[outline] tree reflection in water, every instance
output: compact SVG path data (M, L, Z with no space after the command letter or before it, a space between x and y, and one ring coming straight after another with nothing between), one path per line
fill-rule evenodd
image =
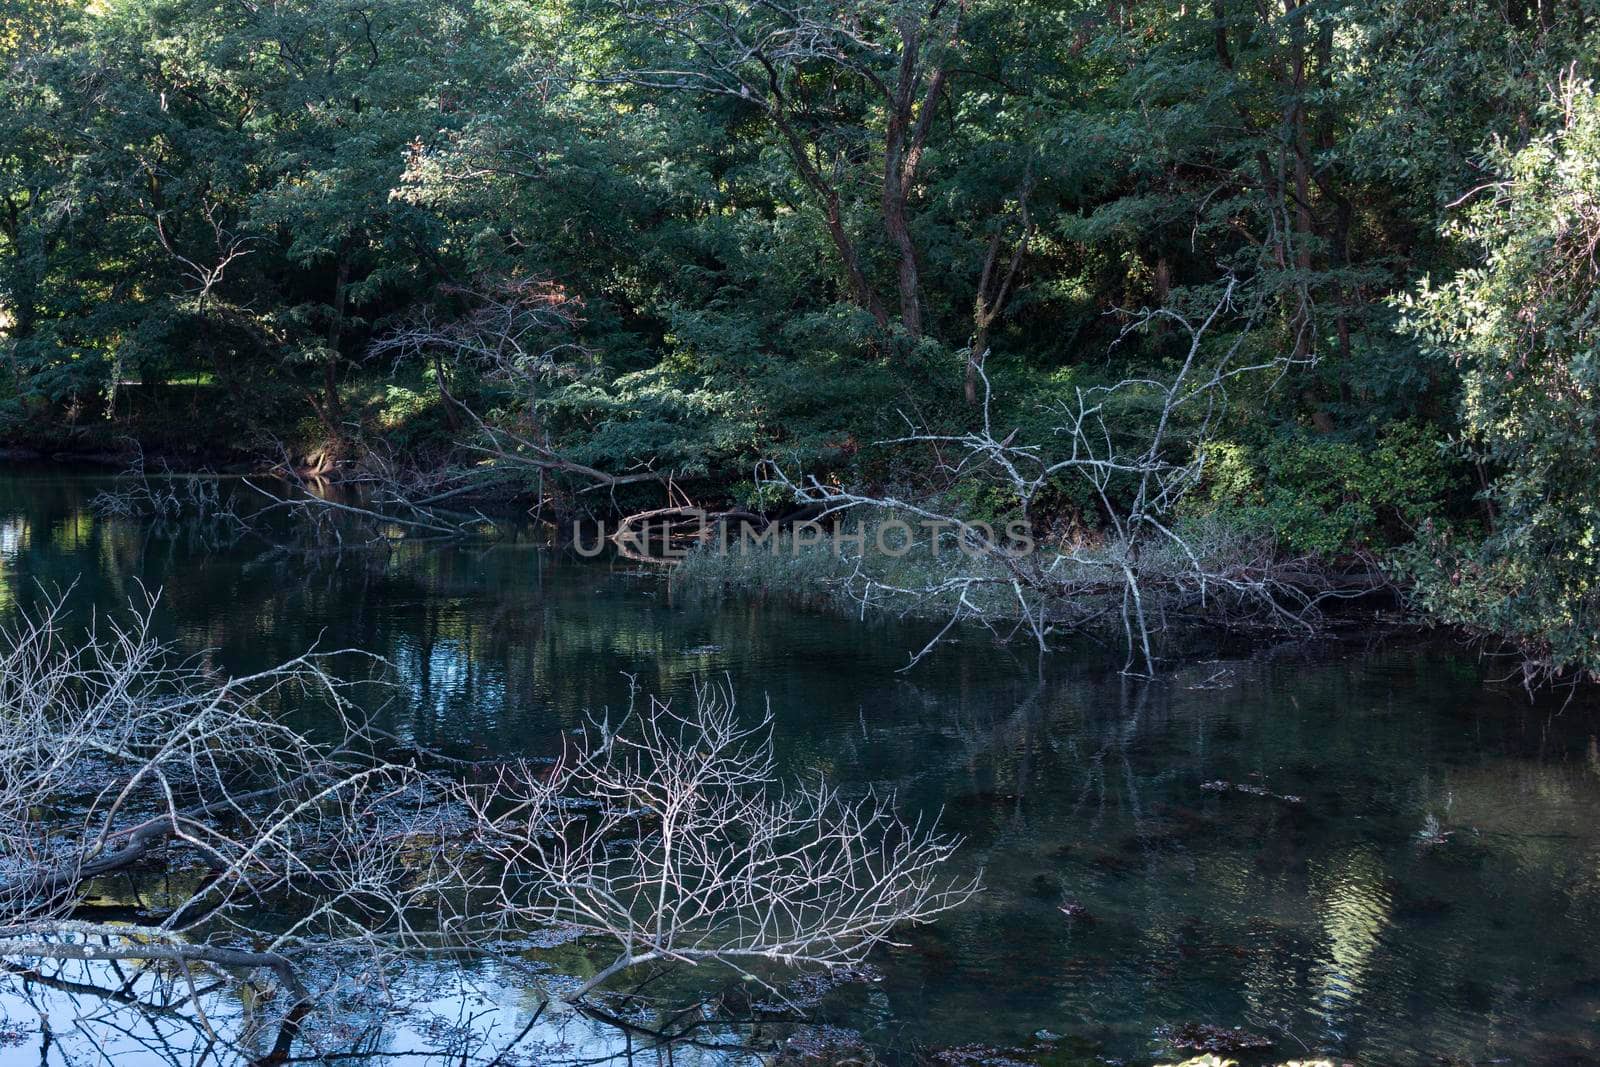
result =
M664 973L654 974L599 1004L562 1012L550 1009L549 993L566 980L502 964L456 966L417 960L365 982L349 975L308 1010L287 1018L249 984L215 980L193 986L178 972L152 966L129 967L101 961L53 961L30 968L7 966L10 978L0 989L0 1060L50 1064L115 1064L119 1067L199 1067L203 1064L373 1063L575 1067L604 1064L739 1067L763 1062L793 1029L793 1024L761 1019L738 987L708 999L667 1007L647 995Z

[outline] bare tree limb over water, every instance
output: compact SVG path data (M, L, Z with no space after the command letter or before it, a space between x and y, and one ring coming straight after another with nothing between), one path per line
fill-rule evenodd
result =
M851 799L820 780L780 788L770 735L770 713L751 726L740 721L730 692L703 686L688 711L639 695L621 723L595 723L579 747L552 767L517 763L479 794L475 805L486 841L499 859L499 876L487 887L513 921L563 925L616 943L616 958L564 997L579 1002L617 974L657 961L721 965L755 978L760 964L837 968L856 964L903 925L927 922L969 899L979 883L947 880L942 867L960 842L896 814L892 797L871 794Z
M380 759L353 698L355 686L330 674L329 660L355 654L346 650L310 653L250 676L223 677L204 655L184 657L154 635L154 595L126 615L73 618L60 595L0 632L0 957L10 960L145 960L196 972L269 970L295 1006L311 996L297 965L307 953L391 951L422 939L416 909L442 887L442 868L420 861L408 843L436 836L427 783L416 771ZM178 889L136 923L109 906L105 878L159 860L168 870L185 869ZM326 709L330 741L314 741L279 718L289 698ZM279 924L263 916L292 916Z
M552 991L552 1009L576 1005L599 1021L630 1016L601 986L644 965L725 966L785 999L769 979L775 968L846 969L909 924L925 923L966 900L978 887L943 874L958 841L896 813L892 796L848 796L819 780L783 786L773 757L769 716L743 723L728 691L704 687L689 710L639 697L619 723L601 719L560 762L462 763L414 751L406 766L383 757L394 741L366 723L354 684L331 670L360 652L312 652L247 677L221 674L208 654L184 656L156 636L156 596L121 614L73 615L60 594L0 632L0 967L15 978L102 999L107 1009L191 1023L198 1041L240 1051L267 1025L279 1028L265 1062L285 1062L292 1049L333 1050L305 1033L342 1034L338 1003L354 988L382 1015L406 999L388 985L427 956L482 960L513 968L552 925L562 939L600 938L617 946L616 958L574 989ZM254 1037L206 1015L218 990L248 990ZM287 711L320 716L319 741L284 718ZM658 1038L700 1040L675 1014ZM476 1052L460 1062L494 1061Z

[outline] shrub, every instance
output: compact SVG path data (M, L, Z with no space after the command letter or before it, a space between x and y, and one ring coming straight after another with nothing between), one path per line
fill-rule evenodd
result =
M1409 421L1387 425L1371 444L1301 435L1278 437L1257 448L1231 441L1209 446L1203 509L1235 519L1246 527L1269 532L1286 551L1328 557L1359 550L1382 550L1411 541L1421 522L1441 514L1452 474L1444 443L1436 431Z
M1496 512L1493 528L1481 542L1440 531L1411 559L1419 603L1444 620L1504 634L1523 647L1535 672L1581 671L1600 676L1600 467L1593 452L1600 432L1600 269L1594 252L1600 244L1600 99L1588 82L1567 80L1546 106L1551 132L1519 149L1496 143L1485 161L1499 179L1484 186L1453 232L1478 254L1476 263L1438 287L1426 281L1401 303L1408 328L1428 346L1455 362L1462 372L1461 416L1469 453L1494 474L1485 494Z

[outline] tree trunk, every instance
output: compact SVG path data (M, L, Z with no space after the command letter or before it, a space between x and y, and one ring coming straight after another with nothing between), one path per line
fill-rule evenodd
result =
M854 303L870 313L880 328L887 329L890 320L887 311L867 280L853 243L845 227L837 194L830 189L825 196L825 206L828 229L846 273Z
M344 415L338 391L339 347L342 342L350 267L348 254L342 246L338 260L332 309L323 369L323 395L320 413L331 438L330 447L339 452L344 439Z
M886 181L884 196L884 213L886 230L899 255L898 270L898 288L902 322L907 333L914 340L921 339L923 331L919 292L920 284L915 245L906 218L904 189L892 189Z
M844 270L853 303L870 313L881 329L887 329L889 322L887 312L866 278L853 242L844 224L838 193L815 166L809 156L806 143L787 118L785 99L775 71L769 71L769 99L766 111L784 138L803 181L822 202L828 231Z
M980 296L979 324L974 333L966 367L964 390L965 401L970 406L976 406L978 402L976 388L977 372L985 361L988 351L990 327L987 322L982 321Z
M1031 168L1025 174L1017 195L1020 233L1005 270L991 296L990 291L998 262L1003 233L997 229L990 238L974 301L974 332L969 346L965 372L964 395L968 406L977 406L976 380L988 356L991 328L1003 312L1009 300L1031 237L1033 226L1028 204L1032 181Z
M899 24L902 51L897 80L890 97L885 140L883 185L881 197L885 231L898 256L897 277L901 316L905 330L914 341L923 336L918 257L907 216L907 205L948 72L947 63L942 62L930 72L920 106L915 103L922 35L916 23L907 16ZM959 35L959 15L951 28L949 43L953 47Z
M456 409L454 399L446 383L446 372L442 358L436 350L433 357L433 363L437 389L441 399L447 425L452 434L458 434L463 428L460 416Z

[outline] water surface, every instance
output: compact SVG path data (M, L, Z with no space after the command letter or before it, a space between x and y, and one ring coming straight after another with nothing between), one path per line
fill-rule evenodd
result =
M388 555L307 560L250 541L221 550L94 516L87 503L105 477L16 468L0 472L0 617L37 602L43 589L72 586L75 602L113 609L144 590L161 590L161 632L235 672L261 668L314 645L364 648L386 657L402 690L382 714L397 735L462 754L551 753L588 712L624 703L630 676L645 690L682 699L705 676L727 677L752 716L771 705L780 757L790 771L897 789L909 811L935 813L967 839L960 864L985 869L989 889L975 902L874 959L882 980L841 990L819 1009L827 1021L859 1030L889 1057L958 1045L1037 1046L1040 1031L1056 1036L1057 1062L1176 1060L1165 1036L1189 1022L1241 1027L1274 1039L1276 1060L1321 1053L1367 1063L1600 1063L1600 721L1593 701L1531 704L1520 691L1485 679L1495 669L1447 643L1385 633L1181 665L1155 684L1118 677L1113 658L1087 645L1051 657L1041 678L1030 662L973 633L908 673L896 673L928 634L920 625L848 620L770 600L674 595L658 573L627 564L581 562L530 543L451 548L404 546ZM514 1027L533 998L481 974L486 1000Z

